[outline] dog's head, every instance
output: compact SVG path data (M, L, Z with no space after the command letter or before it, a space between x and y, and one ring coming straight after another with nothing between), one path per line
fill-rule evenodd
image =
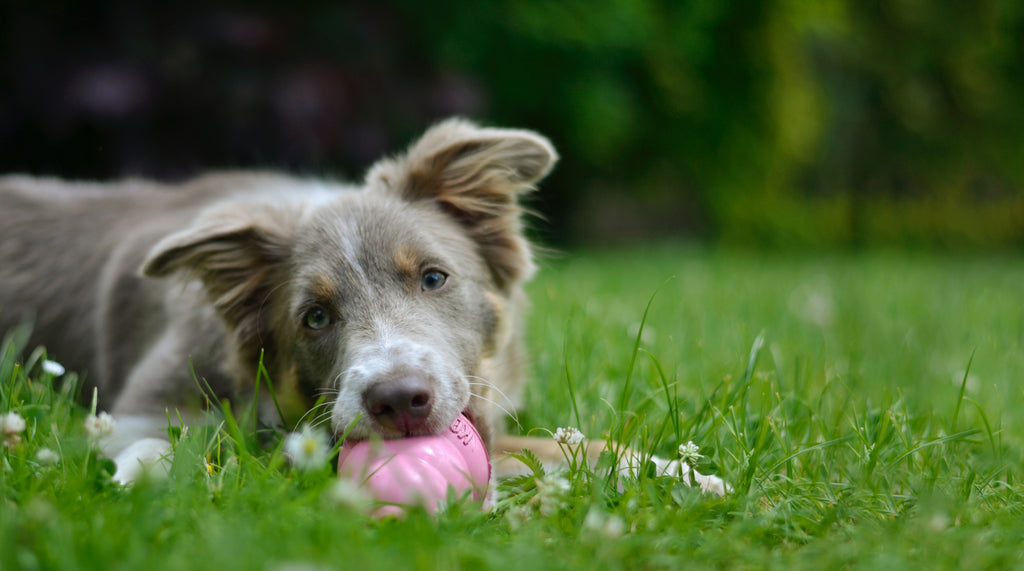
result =
M376 433L391 437L440 432L462 411L480 418L488 400L470 398L489 382L478 376L485 361L498 357L509 342L508 307L534 269L529 245L522 235L518 197L547 174L558 157L547 139L527 131L480 128L462 120L449 120L428 130L404 155L381 161L370 170L362 189L329 188L315 182L291 183L271 193L240 194L206 211L191 227L158 242L143 265L144 275L163 276L182 270L201 280L216 309L233 333L238 354L252 367L263 348L276 383L292 383L312 398L327 394L333 430L340 433L351 425L351 436L358 438Z

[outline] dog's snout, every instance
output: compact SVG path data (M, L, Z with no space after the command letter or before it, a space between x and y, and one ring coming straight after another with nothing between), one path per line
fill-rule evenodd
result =
M375 382L364 391L363 398L365 409L384 428L406 435L416 434L421 431L431 411L433 403L433 394L429 380L419 375L407 375L394 379Z

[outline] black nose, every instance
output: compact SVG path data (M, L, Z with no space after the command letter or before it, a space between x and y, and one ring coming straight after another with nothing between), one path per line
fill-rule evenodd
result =
M421 431L432 409L432 390L428 380L418 375L406 375L395 379L378 381L370 385L363 393L364 406L368 412L385 430L397 432L403 435L415 434Z

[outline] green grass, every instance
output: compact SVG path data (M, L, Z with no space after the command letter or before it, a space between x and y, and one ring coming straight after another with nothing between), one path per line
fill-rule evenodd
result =
M405 520L375 520L332 498L333 474L293 472L276 447L259 448L247 431L194 430L179 440L171 478L120 489L106 477L110 466L93 452L81 426L85 414L37 373L36 355L17 368L8 356L0 360L0 412L16 410L29 421L22 442L0 452L0 569L41 569L574 568L1024 568L1024 487L1021 483L1024 419L1024 259L998 256L949 257L896 253L812 257L727 253L664 245L550 259L530 289L533 301L528 338L537 382L528 389L517 420L537 436L561 426L577 426L590 437L608 437L663 456L672 456L679 444L693 440L706 456L699 469L724 476L736 490L724 499L705 497L671 478L642 473L639 479L620 479L604 468L571 470L565 500L539 507L535 478L507 482L493 514L459 503L437 517L413 510ZM34 459L41 447L59 451L61 462L44 466Z

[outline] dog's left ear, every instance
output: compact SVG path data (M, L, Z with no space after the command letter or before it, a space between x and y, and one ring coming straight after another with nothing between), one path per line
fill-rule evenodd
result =
M523 130L481 128L465 120L452 119L431 127L403 156L378 162L368 173L367 183L369 187L381 186L399 193L409 201L433 200L464 227L478 245L498 286L504 288L530 275L534 268L529 246L522 236L520 197L548 174L558 157L550 142L538 134Z
M233 331L238 342L243 345L258 337L261 311L273 286L275 268L286 257L290 242L285 221L289 218L276 216L272 209L251 208L243 213L233 209L209 212L184 230L165 237L151 249L139 270L146 277L165 277L180 272L187 277L200 279L214 306Z

